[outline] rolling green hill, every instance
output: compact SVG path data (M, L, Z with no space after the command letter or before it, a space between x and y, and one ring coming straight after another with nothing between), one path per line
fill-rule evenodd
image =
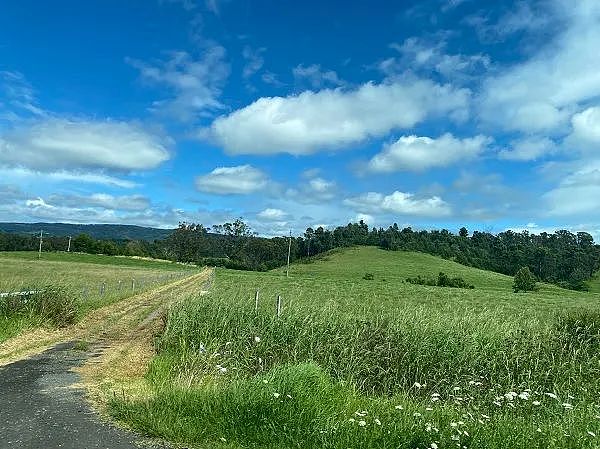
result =
M283 268L264 273L218 270L210 294L181 301L169 313L165 332L157 342L159 351L146 378L152 393L149 398L120 400L118 394L110 401L113 416L147 433L195 447L238 448L417 448L453 447L521 449L595 448L600 429L598 410L600 351L600 294L582 293L542 284L536 293L512 293L512 278L419 253L385 251L369 246L331 252L310 263L292 264L288 278ZM405 277L437 275L440 270L476 285L474 290L415 285L405 282ZM282 299L281 317L276 315L276 296ZM255 292L259 290L259 302L255 312ZM372 281L363 277L372 272Z

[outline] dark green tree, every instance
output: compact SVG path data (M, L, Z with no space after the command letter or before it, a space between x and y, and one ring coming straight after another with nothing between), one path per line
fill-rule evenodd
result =
M515 275L514 280L513 289L515 293L521 291L525 292L532 291L536 290L536 278L526 266L519 269Z

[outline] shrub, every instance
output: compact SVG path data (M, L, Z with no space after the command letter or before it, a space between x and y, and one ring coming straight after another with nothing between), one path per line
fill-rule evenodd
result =
M536 278L531 272L528 267L523 267L518 270L514 278L513 289L515 293L521 291L525 292L532 291L536 290Z
M364 280L374 280L374 274L372 273L365 273L365 275L363 277Z
M415 278L407 278L406 281L413 284L420 285L457 288L474 289L474 285L468 283L463 279L459 277L455 277L451 278L443 272L440 272L437 279L433 278L424 278L419 275Z

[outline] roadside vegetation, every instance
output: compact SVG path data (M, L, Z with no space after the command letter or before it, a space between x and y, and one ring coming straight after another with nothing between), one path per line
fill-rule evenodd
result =
M64 253L43 253L41 261L37 259L38 254L31 252L0 253L0 343L28 328L45 326L50 327L61 327L75 322L91 310L114 302L131 295L191 273L193 269L179 264L96 255ZM32 292L29 294L15 294L19 292Z
M169 310L163 335L157 340L157 354L145 378L152 393L145 397L111 396L109 410L114 417L147 434L200 448L444 448L596 448L600 434L600 314L597 294L569 291L541 282L538 289L525 295L513 293L514 278L480 270L420 253L390 252L368 246L330 253L311 263L292 265L289 278L280 270L263 273L218 270L210 294L180 301ZM407 277L434 277L442 271L450 278L460 278L477 289L441 288L404 282ZM275 315L275 297L281 295L283 306L280 318ZM260 300L255 311L256 289Z

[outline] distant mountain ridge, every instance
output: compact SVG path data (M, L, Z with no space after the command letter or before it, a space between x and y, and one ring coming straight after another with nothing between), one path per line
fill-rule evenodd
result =
M87 234L96 239L133 240L142 240L151 241L164 239L172 233L174 229L164 229L131 225L107 224L80 224L58 223L21 223L5 222L0 224L0 231L9 233L28 234L37 234L42 230L48 235L60 237L61 236L75 236L83 233Z

